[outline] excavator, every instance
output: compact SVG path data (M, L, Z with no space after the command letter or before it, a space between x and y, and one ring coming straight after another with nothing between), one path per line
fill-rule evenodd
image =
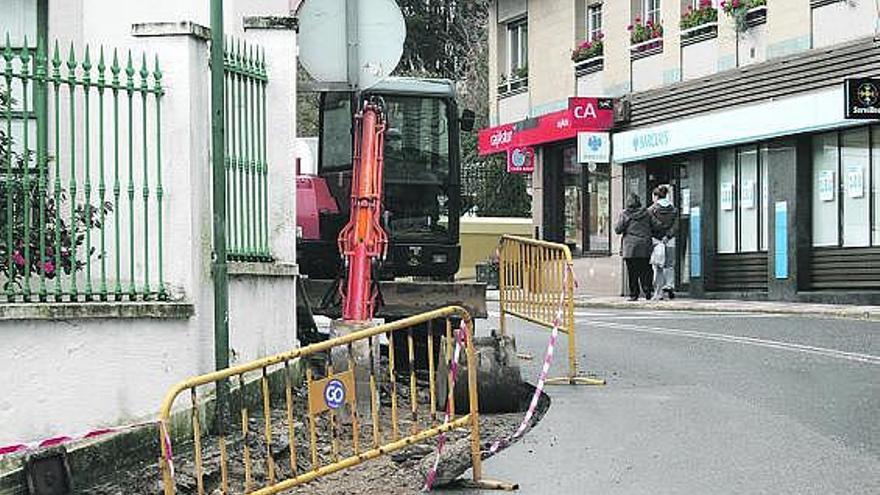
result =
M477 317L485 317L485 285L452 280L460 263L459 220L461 213L459 131L473 129L474 113L466 110L459 114L454 84L446 80L389 77L357 95L352 92L328 92L320 93L318 173L297 176L297 259L303 279L298 307L300 335L308 341L315 314L351 321L368 321L378 316L389 321L450 304L463 304Z

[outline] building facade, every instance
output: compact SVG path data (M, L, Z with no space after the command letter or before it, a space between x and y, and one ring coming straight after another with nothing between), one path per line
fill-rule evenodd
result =
M585 254L604 254L618 268L616 238L605 231L631 191L649 202L651 189L660 184L672 184L681 224L677 245L677 289L697 296L840 302L878 302L880 296L880 129L867 120L846 118L844 80L879 75L880 52L874 38L878 11L874 2L821 0L744 0L736 3L705 0L632 0L628 1L498 0L493 7L490 30L490 77L499 83L490 95L493 124L527 120L554 110L570 96L613 97L616 103L611 164L585 164L568 158L577 154L575 140L551 142L540 150L533 179L535 226L545 238L568 242ZM869 100L871 88L862 89Z

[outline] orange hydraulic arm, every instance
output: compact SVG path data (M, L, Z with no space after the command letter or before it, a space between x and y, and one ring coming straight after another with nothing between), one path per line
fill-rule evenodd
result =
M387 256L388 237L380 222L382 215L383 151L385 119L382 109L376 103L368 102L356 117L350 214L348 223L340 232L338 239L339 251L345 260L347 275L342 295L342 316L344 321L367 321L373 318L378 293L373 290L372 267Z

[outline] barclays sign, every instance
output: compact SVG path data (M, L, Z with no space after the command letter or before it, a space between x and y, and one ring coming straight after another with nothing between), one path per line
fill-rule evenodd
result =
M671 140L669 131L663 130L665 131L652 132L637 134L632 137L632 147L636 152L647 151L660 148L664 148L670 145Z

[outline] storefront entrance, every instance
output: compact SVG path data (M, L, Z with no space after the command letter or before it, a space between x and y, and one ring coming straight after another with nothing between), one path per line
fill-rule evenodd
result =
M544 204L543 219L544 239L566 243L575 255L593 255L606 256L610 254L611 215L610 168L609 164L581 164L577 162L577 149L575 141L568 141L559 145L544 148L543 175Z

